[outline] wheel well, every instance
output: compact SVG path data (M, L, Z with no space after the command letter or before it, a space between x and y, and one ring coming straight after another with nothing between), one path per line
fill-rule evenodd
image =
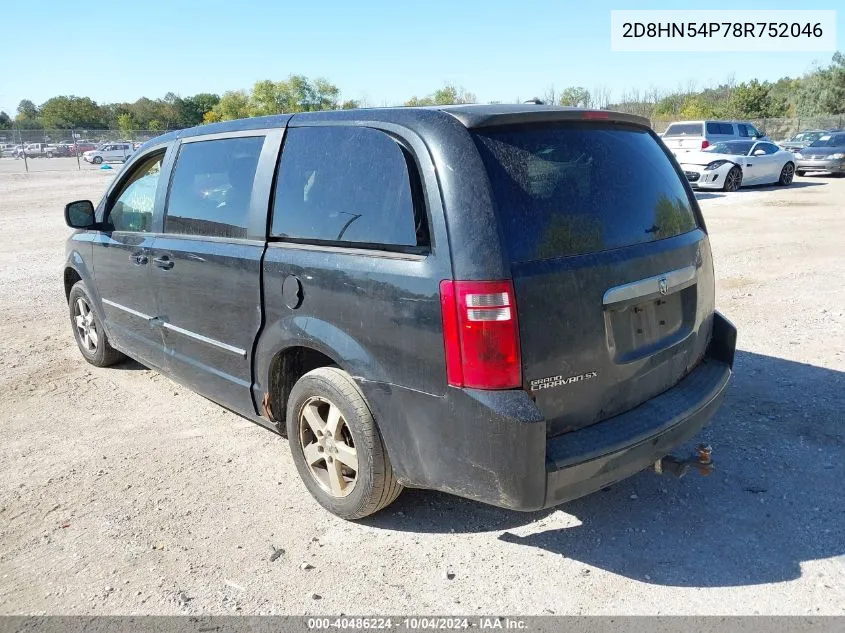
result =
M277 424L280 431L284 434L285 430L286 407L289 395L293 387L302 376L316 368L328 366L337 366L336 362L328 356L311 348L299 346L285 349L277 354L273 359L270 365L267 396L265 402L269 403L268 417Z
M69 267L65 269L64 274L64 281L65 293L66 299L69 299L69 295L72 288L74 284L81 280L81 277L75 269Z

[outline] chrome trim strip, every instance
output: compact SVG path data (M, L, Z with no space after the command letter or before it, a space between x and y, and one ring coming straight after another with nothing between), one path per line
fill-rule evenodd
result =
M188 337L220 348L243 357L246 357L246 350L235 347L208 337L190 331L163 321L162 326L167 329L171 330L184 335Z
M665 283L666 294L690 285L697 278L697 267L692 265L680 269L611 288L604 293L603 304L607 306L651 295L660 295L661 280Z
M111 306L143 319L150 321L154 319L154 317L132 309L107 299L102 299L103 303Z

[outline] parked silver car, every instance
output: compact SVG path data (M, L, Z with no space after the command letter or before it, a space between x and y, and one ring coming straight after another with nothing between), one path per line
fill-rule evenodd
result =
M796 161L796 174L801 176L808 172L830 172L836 175L845 174L845 131L837 131L823 135L799 152L794 154Z

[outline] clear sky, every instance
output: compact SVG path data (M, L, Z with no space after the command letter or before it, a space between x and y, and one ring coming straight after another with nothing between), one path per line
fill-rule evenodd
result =
M804 74L817 62L828 64L831 53L614 53L610 51L610 9L763 9L836 9L839 50L845 50L845 7L840 0L811 0L798 6L793 1L721 1L717 6L668 1L654 2L535 0L440 1L392 0L313 1L208 0L198 1L165 0L113 1L20 0L3 2L3 35L0 41L0 108L12 114L23 97L39 104L57 94L89 96L99 102L132 101L142 96L157 98L170 91L183 95L250 87L257 79L282 79L293 73L325 77L341 88L343 98L364 99L371 105L395 105L414 95L428 94L449 81L475 93L480 101L526 99L541 95L550 88L607 86L617 99L625 89L656 87L672 89L696 79L698 86L718 83L733 74L738 82L755 77L768 80Z

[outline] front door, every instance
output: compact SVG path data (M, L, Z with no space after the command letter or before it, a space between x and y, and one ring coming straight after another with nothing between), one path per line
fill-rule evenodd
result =
M266 242L266 219L273 169L282 134L280 129L268 135L266 158L262 153L265 143L265 134L208 140L200 138L183 140L174 168L165 214L163 232L154 242L150 259L152 285L165 340L167 368L174 377L198 392L236 411L249 414L255 412L250 389L253 345L261 325L261 262Z
M145 364L159 367L163 365L163 340L161 329L156 323L155 303L150 284L151 247L153 243L152 226L160 173L164 154L163 150L152 155L138 164L107 202L104 214L104 228L96 237L93 244L94 274L103 306L107 330L115 345Z

